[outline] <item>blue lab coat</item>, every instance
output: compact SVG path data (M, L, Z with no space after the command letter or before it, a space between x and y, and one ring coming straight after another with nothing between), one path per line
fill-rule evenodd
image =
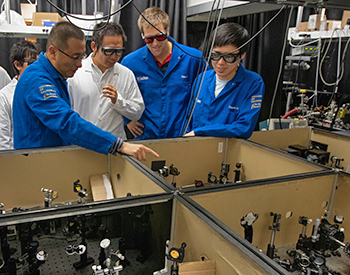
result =
M210 136L217 137L240 138L246 139L250 137L254 130L258 119L264 93L264 84L261 76L254 72L247 70L240 64L237 74L228 82L218 96L215 99L215 87L216 77L215 70L211 70L206 72L202 87L197 101L190 126L190 130L194 130L196 136ZM194 85L193 93L196 87ZM201 75L198 78L200 79Z
M75 112L71 108L71 104L67 87L66 79L60 75L43 53L39 54L39 60L26 68L19 80L15 90L13 105L14 148L17 149L39 147L45 147L75 144L100 153L107 154L116 137L108 132L102 130L91 123L83 119Z
M173 44L172 55L166 72L164 76L156 63L152 54L148 49L147 45L129 54L122 60L121 64L131 69L134 73L144 100L145 106L145 110L139 121L146 127L142 129L144 133L136 139L146 139L171 138L180 136L181 127L183 123L191 92L192 83L196 77L199 65L202 64L201 69L204 70L205 66L205 62L200 60L201 54L199 50L186 46L178 44L184 51L199 58L192 57L186 54Z

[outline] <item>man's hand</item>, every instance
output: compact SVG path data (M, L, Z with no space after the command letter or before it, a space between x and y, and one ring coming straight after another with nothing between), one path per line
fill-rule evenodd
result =
M149 148L143 145L139 144L133 144L125 142L124 142L119 151L125 154L126 154L130 155L134 157L138 160L140 161L144 161L148 158L146 158L146 153L150 153L158 158L159 156L156 152Z
M143 132L141 128L139 127L143 127L144 129L144 125L140 123L137 121L132 121L128 123L127 126L130 131L133 135L134 137L138 137L136 136L143 134Z
M105 84L102 89L103 98L104 97L110 98L113 104L115 104L117 99L118 95L116 88L110 84Z
M184 137L190 137L195 136L195 135L194 131L192 131L184 135Z

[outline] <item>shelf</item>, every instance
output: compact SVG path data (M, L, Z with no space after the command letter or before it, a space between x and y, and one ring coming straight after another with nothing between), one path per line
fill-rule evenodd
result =
M300 35L307 35L309 36L305 39L315 39L322 38L326 39L327 38L331 38L333 34L333 38L346 37L350 37L350 31L347 25L347 29L341 29L334 31L334 35L333 30L323 31L307 31L297 32L297 28L289 28L288 39L289 40L301 40L306 38L301 36Z
M51 27L38 26L22 26L6 25L2 25L0 29L0 37L11 38L31 38L46 39L51 29ZM92 32L90 31L83 31L86 37L87 35L91 36ZM75 20L74 23L79 26L82 24L77 24ZM83 25L82 27L86 27L87 28L92 26L87 26L87 27ZM88 24L91 25L91 23Z
M286 56L285 60L290 61L288 60L295 61L311 61L311 58L316 56L305 56L299 55L297 56Z
M23 38L27 37L36 38L47 38L49 31L50 33L51 27L30 26L20 26L6 25L2 25L0 31L0 37L11 38Z
M229 18L258 13L266 12L280 9L283 6L275 3L256 2L246 1L226 1L224 4L223 10L220 18ZM187 8L187 21L198 22L207 22L212 7L213 1L202 1L202 4L190 5ZM216 10L214 9L214 15Z

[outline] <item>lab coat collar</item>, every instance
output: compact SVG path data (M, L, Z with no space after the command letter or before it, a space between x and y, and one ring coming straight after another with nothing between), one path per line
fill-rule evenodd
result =
M230 91L232 85L236 85L244 80L246 74L246 70L241 62L240 64L236 74L232 79L227 82L225 86L216 98L214 94L215 88L216 78L216 74L214 69L213 71L212 69L213 73L210 77L211 77L210 89L214 92L211 94L210 92L211 97L212 96L212 100L217 100L229 91Z
M246 70L243 64L240 61L239 66L239 67L236 74L230 81L238 82L242 82L244 80L246 72Z
M44 52L40 53L40 54L38 59L41 64L42 62L42 65L54 79L61 79L62 81L66 81L67 79L60 74L52 64L46 56Z

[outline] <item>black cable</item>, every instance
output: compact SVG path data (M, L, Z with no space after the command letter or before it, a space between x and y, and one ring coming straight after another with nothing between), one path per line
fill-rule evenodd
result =
M271 23L282 11L282 10L286 8L286 7L284 4L279 11L262 27L259 31L252 36L249 40L239 47L236 49L238 50L242 48L248 44L260 34L267 26L271 24ZM193 101L193 106L191 112L191 113L189 116L189 120L191 119L194 111L195 103L196 103L195 100L196 100L198 95L199 95L199 91L198 90L196 97ZM186 129L184 131L186 131L189 124L189 121L187 121ZM203 76L202 74L203 78L204 78L204 73ZM217 9L218 11L218 6ZM181 133L184 134L183 132ZM183 129L181 130L183 131Z
M270 121L272 116L273 107L275 102L275 99L277 92L279 84L279 82L282 72L284 59L284 55L287 42L288 38L288 31L291 19L292 12L294 7L292 6L288 17L287 24L285 32L284 40L280 61L280 65L279 72L277 77L274 91L272 100L271 105L270 111L267 123L267 130L269 130Z
M174 46L175 46L187 55L192 57L201 59L201 61L204 59L204 55L202 50L202 52L201 57L195 56L188 53L180 47L174 39L168 36L168 38ZM135 8L142 18L152 27L159 32L162 33L162 31L160 30L151 23L142 13L137 7L134 3L132 3ZM202 64L204 67L204 69L207 64L206 62L200 62L199 67L198 66L196 77L193 85L196 87L198 79L198 75L203 71ZM210 20L214 5L216 1L217 0L214 0L208 19L208 22L205 35L204 44L204 46L207 38ZM189 106L188 108L185 117L185 122L182 127L180 134L181 136L183 133L184 129L184 125L186 125L188 120L188 114ZM191 95L189 101L189 105L190 107L193 101L193 94L191 91Z
M68 16L68 14L66 17L68 22L75 26L76 27L82 30L89 31L98 31L103 29L109 24L110 18L110 16L107 20L104 24L104 25L96 29L91 29L83 28L79 26L78 26L71 21Z
M126 4L117 10L115 12L111 13L111 6L109 6L109 10L108 15L98 18L82 18L75 16L70 13L67 12L60 8L56 5L51 2L50 0L46 0L47 2L59 11L66 15L67 21L76 27L82 30L89 31L98 31L104 29L109 23L111 16L112 16L119 12L132 2L133 2L133 0L129 0ZM73 18L85 21L97 21L103 19L107 19L107 20L104 25L96 29L91 29L83 28L74 24L69 18L69 16Z
M198 81L202 82L203 79L205 75L203 73L201 79L198 79L199 72L201 71L199 67L198 69L197 76L195 80L194 85L195 89L193 93L191 91L191 95L187 109L184 122L181 129L180 136L184 135L188 127L193 114L193 112L195 105L195 100L196 100L199 93L199 86L197 86ZM211 47L211 45L209 45L209 41L207 41L207 37L210 23L212 14L216 0L214 0L209 14L208 19L206 31L203 46L202 57L204 56L208 56L208 58L207 62L209 62L209 54ZM220 0L219 2L218 0L217 4L213 22L218 18L217 20L219 20L218 16ZM213 32L215 24L213 23L211 29L211 34Z

